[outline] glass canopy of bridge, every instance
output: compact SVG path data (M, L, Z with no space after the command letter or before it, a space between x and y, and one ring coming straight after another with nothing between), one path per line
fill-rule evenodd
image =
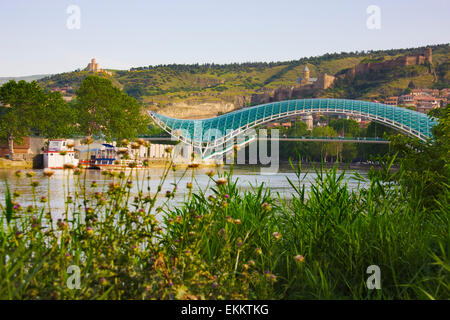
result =
M152 118L172 136L178 130L184 137L186 142L208 143L217 139L217 132L225 135L231 130L237 135L250 128L263 123L286 117L311 113L344 113L367 118L379 122L422 140L432 137L431 128L436 124L435 120L422 113L407 109L378 103L364 101L340 99L300 99L269 103L242 109L226 114L212 118L199 120L187 120L171 118L157 113L151 113Z

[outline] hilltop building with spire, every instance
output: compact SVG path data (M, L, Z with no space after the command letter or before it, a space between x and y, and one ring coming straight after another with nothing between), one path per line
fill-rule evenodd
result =
M303 70L303 77L299 78L298 77L297 83L300 88L304 90L322 90L326 89L331 86L334 82L335 81L335 77L331 75L329 75L325 73L321 73L318 78L310 77L310 71L306 64Z
M88 65L84 70L85 71L96 73L101 72L105 73L109 75L112 75L112 73L108 71L104 70L100 68L98 63L97 63L95 58L92 58L90 63Z

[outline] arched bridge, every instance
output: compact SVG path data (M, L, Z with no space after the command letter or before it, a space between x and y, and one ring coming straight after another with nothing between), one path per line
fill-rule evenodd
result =
M424 140L432 137L431 129L437 122L425 114L407 109L384 104L364 101L343 99L297 99L264 104L242 109L212 118L197 120L176 119L153 112L148 113L156 123L173 137L191 145L201 153L203 158L213 150L223 149L213 154L220 154L228 151L224 146L230 141L239 136L245 135L248 130L262 124L297 115L301 116L312 113L343 114L349 114L359 117L363 117L384 124L405 134ZM253 138L248 138L244 143L249 142Z

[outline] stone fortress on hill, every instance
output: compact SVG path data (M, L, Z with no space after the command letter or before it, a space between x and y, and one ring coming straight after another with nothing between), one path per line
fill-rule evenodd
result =
M324 90L331 86L334 82L335 81L335 77L331 75L329 75L325 73L321 73L318 78L311 78L309 69L306 65L303 71L303 77L298 79L297 82L299 84L298 88L304 90Z
M395 67L403 67L417 65L432 64L432 48L427 48L424 53L410 56L401 56L391 60L384 60L384 58L376 59L365 63L361 63L352 68L343 70L335 75L329 75L321 72L317 78L310 77L310 71L307 65L303 70L303 77L299 78L295 86L285 86L274 89L266 89L259 93L251 95L251 103L252 105L299 98L304 98L311 97L313 94L331 87L337 79L347 76L353 77L358 75L365 74L370 72L391 69Z
M310 71L307 65L303 70L303 77L297 79L297 85L293 86L285 86L275 89L271 89L265 90L261 93L253 94L251 98L251 104L259 104L291 99L308 96L317 91L324 90L330 87L336 79L336 77L322 72L317 78L310 77Z
M112 73L108 71L104 70L100 68L98 63L97 63L95 58L92 58L90 63L88 65L84 70L85 71L92 72L94 73L101 72L105 73L109 75L112 75Z
M353 68L347 70L343 75L348 75L355 76L360 74L364 74L373 71L377 71L394 68L395 67L403 67L415 65L432 64L432 48L427 48L424 53L416 55L410 56L401 56L395 59L384 61L375 61L357 65Z
M64 100L67 102L72 100L74 96L74 91L75 91L72 85L73 84L67 84L69 85L61 86L62 87L56 86L51 89L52 92L60 92L62 95ZM106 70L100 68L100 67L95 58L92 58L90 63L82 70L92 73L103 73L112 76L112 73Z

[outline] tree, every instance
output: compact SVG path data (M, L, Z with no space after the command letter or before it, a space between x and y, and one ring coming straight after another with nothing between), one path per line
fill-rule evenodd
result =
M449 200L450 190L450 105L446 106L432 110L430 115L437 118L438 124L432 128L433 138L426 142L421 141L415 138L411 138L400 134L390 137L392 150L398 153L399 164L403 166L405 170L403 175L397 178L409 191L411 199L422 199L420 206L432 208L438 206L448 206Z
M59 92L51 92L46 95L46 99L44 105L43 103L36 118L35 128L41 136L52 139L53 138L65 138L73 135L76 131L76 110L64 101L64 100Z
M125 138L130 139L147 132L149 123L149 117L143 112L142 108L135 99L122 92L117 88L113 86L109 80L95 76L88 76L82 83L77 92L76 106L78 110L78 122L80 126L80 132L85 135L103 135L107 141L118 140Z
M396 130L387 126L383 124L372 121L368 125L366 133L367 138L368 137L382 137L386 134L387 135L395 134Z
M308 143L302 142L284 141L280 143L280 158L284 159L288 159L290 158L295 159L299 156L304 159L306 159L309 152L308 149ZM296 121L294 126L288 129L280 128L280 134L282 135L286 134L286 136L291 137L297 137L308 136L310 133L307 128L307 124L302 121Z
M389 145L385 144L370 144L361 143L357 144L358 158L362 160L366 160L369 159L374 160L380 155L386 155L389 151ZM398 133L395 130L385 125L372 121L370 123L365 131L365 137L384 137Z
M0 87L0 101L2 105L0 112L0 139L8 141L10 155L14 154L13 142L21 143L24 137L34 133L46 138L62 138L72 135L75 131L75 110L66 103L59 92L52 92L46 93L34 82L28 83L24 81L11 81Z
M30 135L33 128L38 121L39 112L46 102L46 95L35 81L28 83L22 80L18 82L11 80L0 87L0 139L4 141L8 141L9 153L11 157L14 153L13 142L21 143L24 137Z
M130 96L138 100L139 99L145 94L145 90L142 85L137 83L138 84L125 85L124 90L124 92L128 94Z
M355 143L344 143L343 146L341 154L341 160L350 162L350 161L354 160L357 156L357 148Z
M163 129L159 126L155 124L153 124L149 126L148 133L146 133L150 136L155 136L157 137L167 135L169 134Z
M327 156L336 156L339 151L339 142L331 142L325 141L323 142L313 142L311 146L311 152L316 159L322 159L327 162ZM312 137L337 137L337 132L332 128L328 126L323 127L314 127L312 131Z
M330 121L329 126L333 128L340 136L351 137L355 137L360 136L361 130L360 126L359 126L358 122L353 119L345 119L341 118L343 119L334 120L334 119Z
M288 133L288 135L293 135L291 136L297 137L309 135L309 133L308 128L306 123L302 121L296 121L295 124L294 128L290 129L290 130ZM291 132L292 129L292 134Z
M408 88L412 89L416 89L416 86L412 80L411 80L408 85Z

